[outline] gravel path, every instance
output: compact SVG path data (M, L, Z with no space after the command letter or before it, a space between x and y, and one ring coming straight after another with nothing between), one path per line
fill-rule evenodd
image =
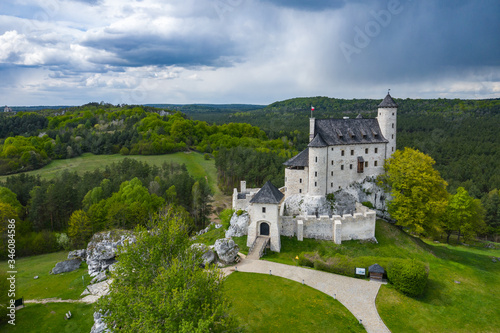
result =
M223 269L224 273L228 275L236 269L242 272L251 272L265 274L270 274L275 275L302 283L303 283L337 299L359 320L361 320L368 333L383 333L390 332L379 316L375 304L375 300L381 283L352 278L297 266L293 266L260 260L244 259L234 267L227 267Z
M24 303L36 303L40 304L53 303L84 303L89 304L93 303L97 301L99 297L91 295L90 295L78 300L66 299L64 300L60 298L35 299L33 300L24 300Z

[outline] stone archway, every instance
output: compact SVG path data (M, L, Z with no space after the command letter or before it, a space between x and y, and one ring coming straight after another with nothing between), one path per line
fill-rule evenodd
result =
M259 235L262 236L269 236L270 234L270 227L268 223L266 222L261 222L259 228Z

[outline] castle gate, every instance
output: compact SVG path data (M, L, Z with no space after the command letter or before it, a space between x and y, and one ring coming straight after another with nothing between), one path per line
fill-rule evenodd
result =
M270 232L270 228L268 223L264 222L261 222L260 224L259 231L259 235L262 236L269 236Z

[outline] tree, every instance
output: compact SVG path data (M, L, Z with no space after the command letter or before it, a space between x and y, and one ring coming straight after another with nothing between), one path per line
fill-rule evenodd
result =
M92 226L89 218L86 213L82 210L76 210L71 216L68 223L68 234L72 241L74 246L78 248L83 247L92 235Z
M156 227L149 231L140 226L136 228L136 241L128 244L118 250L119 260L111 274L114 281L110 288L110 293L99 300L97 305L105 315L103 319L111 332L232 332L237 331L235 319L227 313L228 303L223 291L223 276L220 270L213 265L202 269L201 252L190 246L189 233L190 225L181 217L187 213L170 208L167 214L156 218Z
M439 231L440 223L440 219L446 206L448 195L446 189L447 184L433 167L435 162L431 157L411 148L406 148L402 151L398 150L393 154L393 158L387 160L384 167L386 174L381 177L383 182L389 187L392 198L388 205L388 210L392 218L396 220L396 224L401 226L408 227L412 232L433 234Z
M443 226L443 228L447 234L447 243L449 243L450 234L454 231L458 231L459 236L458 237L457 242L459 242L460 236L463 232L465 238L469 238L474 236L484 227L483 210L480 200L472 198L467 191L463 187L459 187L456 194L450 197L446 210Z

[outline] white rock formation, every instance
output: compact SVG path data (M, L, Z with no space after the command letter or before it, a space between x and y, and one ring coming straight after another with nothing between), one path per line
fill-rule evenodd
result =
M215 252L216 252L220 262L224 265L229 265L235 262L239 249L238 245L230 238L224 238L216 240L214 247Z
M115 257L119 246L123 245L126 241L135 242L135 237L131 231L119 230L114 230L110 231L107 231L94 234L86 249L87 257L88 271L90 276L94 277L99 274L99 272L106 270L112 264L116 261Z
M226 232L225 235L226 238L233 237L240 237L246 235L248 230L248 226L250 222L249 213L245 212L238 216L236 211L232 216L230 222L230 226Z

